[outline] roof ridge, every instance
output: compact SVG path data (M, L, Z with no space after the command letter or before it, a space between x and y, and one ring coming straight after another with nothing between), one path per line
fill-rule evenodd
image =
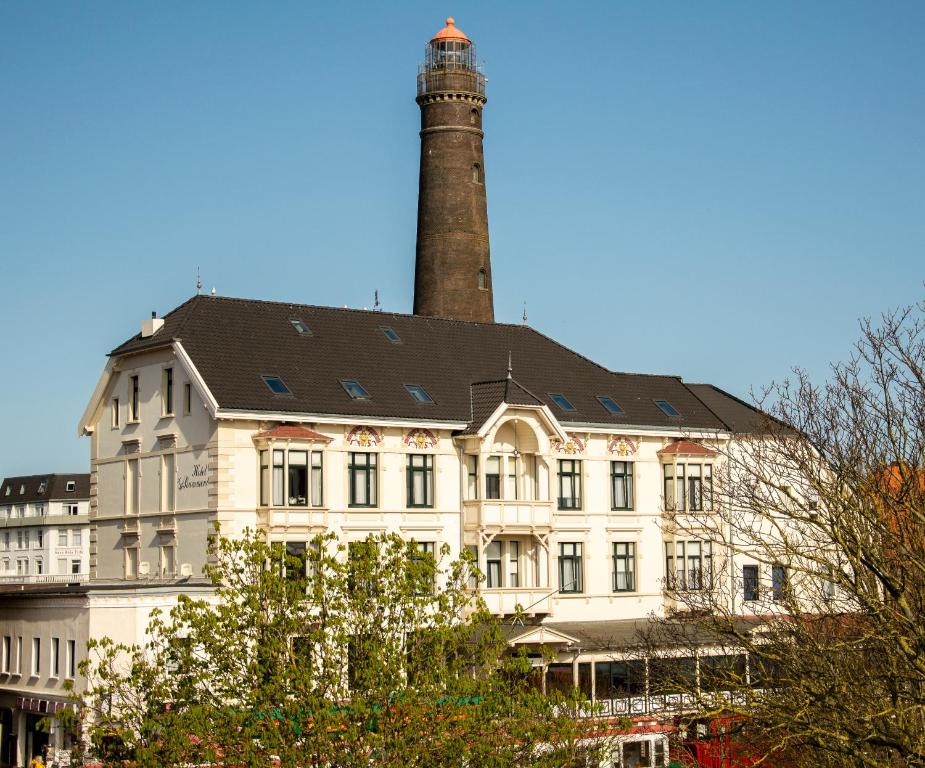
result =
M682 380L681 383L685 388L688 391L722 424L726 427L727 430L732 430L734 429L733 425L729 423L718 414L715 410L711 408L709 404L694 391L693 386L699 386L694 384L688 384ZM711 387L714 385L706 385Z

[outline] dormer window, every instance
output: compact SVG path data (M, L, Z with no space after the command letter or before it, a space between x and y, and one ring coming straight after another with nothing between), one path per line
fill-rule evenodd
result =
M623 415L625 410L614 400L610 397L606 396L597 396L598 400L605 409L612 414L617 415Z
M292 395L291 391L279 376L274 376L264 375L262 378L267 387L276 395L284 396L287 395Z
M351 398L361 400L370 399L370 395L358 381L354 380L340 380L340 383Z
M302 320L298 318L291 318L290 322L295 329L300 335L307 336L312 336L313 334L309 326Z
M43 480L44 481L41 481L38 487L37 493L40 494L44 494L46 490L47 486L47 481Z
M565 412L572 412L577 411L575 407L563 393L548 393L548 395L561 410Z
M657 407L666 415L671 418L680 418L681 416L680 412L668 401L663 399L658 399L654 401Z
M404 384L405 388L416 402L420 403L433 404L434 402L432 398L422 385L415 384Z
M25 491L25 485L23 484L21 484L19 492L20 495L24 495Z
M74 492L76 489L76 481L67 481L66 484L66 492Z

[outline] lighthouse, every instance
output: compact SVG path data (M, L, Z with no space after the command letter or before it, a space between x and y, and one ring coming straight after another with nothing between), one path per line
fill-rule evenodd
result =
M417 79L417 102L421 111L421 145L415 275L414 314L435 317L482 322L494 322L483 141L483 109L486 102L485 77L477 60L475 44L456 26L453 18L448 18L445 26L427 44Z

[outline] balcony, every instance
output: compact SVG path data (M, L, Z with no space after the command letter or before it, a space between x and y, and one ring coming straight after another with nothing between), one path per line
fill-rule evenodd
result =
M26 575L6 574L0 575L0 584L64 584L85 583L89 578L89 573L81 573L77 574L38 574Z
M527 617L537 614L550 614L552 606L552 598L556 591L548 588L526 587L528 588L481 589L479 593L491 613L498 615L512 615L519 604Z
M463 519L465 528L473 529L496 528L500 529L517 528L526 530L551 529L553 516L553 501L504 500L492 499L465 501L463 505Z
M310 507L262 507L257 510L258 525L270 529L283 527L288 528L309 528L328 527L328 508Z

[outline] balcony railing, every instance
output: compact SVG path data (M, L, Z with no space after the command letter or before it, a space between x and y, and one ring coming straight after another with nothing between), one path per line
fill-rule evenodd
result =
M0 583L5 584L69 584L86 582L89 578L89 573L79 573L77 574L33 574L27 575L5 574L0 575Z
M556 591L548 588L531 587L525 588L483 589L479 593L491 613L498 615L509 615L514 613L518 605L523 609L528 616L536 614L550 614L552 606L552 598Z
M502 500L476 500L464 502L464 526L471 528L498 527L518 527L534 529L552 527L553 505L552 501Z

